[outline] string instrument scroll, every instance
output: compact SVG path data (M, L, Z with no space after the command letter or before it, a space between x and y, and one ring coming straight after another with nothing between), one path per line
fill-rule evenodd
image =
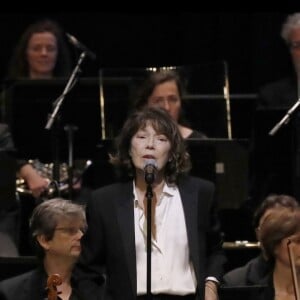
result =
M57 300L58 295L57 286L62 284L62 279L59 274L51 274L53 275L49 275L47 281L47 299L50 300Z
M300 300L299 292L299 288L297 278L297 274L295 266L295 261L293 252L290 246L291 246L292 240L290 239L288 239L287 246L289 257L290 264L292 275L293 283L295 298L296 300Z

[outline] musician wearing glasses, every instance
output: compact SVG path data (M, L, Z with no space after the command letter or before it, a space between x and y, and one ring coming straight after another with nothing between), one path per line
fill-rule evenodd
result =
M46 201L35 207L30 220L30 227L32 239L35 247L38 260L38 265L36 269L21 275L0 282L0 300L9 300L56 299L67 300L83 300L71 282L71 276L73 267L77 260L81 251L80 241L86 229L86 221L84 209L82 206L61 198L55 198ZM55 292L58 298L51 298Z
M298 99L300 95L300 27L300 12L288 15L285 21L282 26L281 31L281 36L286 45L290 55L290 61L292 64L292 71L290 75L274 82L269 83L262 87L259 92L259 101L258 106L264 108L281 108L285 109L291 107Z
M298 198L300 197L299 180L299 171L300 157L299 152L300 138L299 109L292 114L289 124L280 128L280 132L276 133L274 138L268 138L268 133L266 130L271 130L295 104L300 96L300 11L287 16L282 25L280 35L284 44L287 54L287 59L277 69L281 66L280 73L281 78L275 81L267 83L259 89L257 107L259 111L255 123L256 123L253 137L254 143L252 156L254 172L251 185L253 186L253 199L261 199L270 193L286 193L293 194ZM278 164L278 156L282 156L287 159L284 164ZM293 178L285 179L288 171ZM287 149L288 156L282 153L282 149ZM287 72L283 72L284 68ZM265 129L266 125L269 129Z

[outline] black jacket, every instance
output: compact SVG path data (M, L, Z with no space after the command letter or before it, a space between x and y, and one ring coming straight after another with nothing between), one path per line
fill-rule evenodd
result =
M264 259L262 255L260 255L255 258L251 260L245 265L241 267L236 268L226 273L223 277L221 288L236 288L236 293L244 288L250 287L242 298L244 300L274 300L274 292L272 276L273 272L273 265Z
M0 300L39 300L48 299L47 294L47 275L42 267L41 267L32 271L4 280L0 282ZM69 300L83 300L84 298L80 296L77 290L73 286L72 290L72 294Z
M104 187L95 191L92 198L87 204L88 230L82 240L82 252L77 266L74 271L75 277L79 284L80 289L89 300L98 300L103 291L103 268L106 268L107 279L104 299L125 300L136 300L136 268L135 245L134 220L133 183L131 181L126 183L119 183ZM182 201L186 223L190 254L197 280L198 292L198 299L204 299L204 284L206 276L213 276L220 280L223 273L223 266L226 261L222 247L222 238L216 212L216 204L214 194L214 185L208 181L193 177L182 178L178 185Z

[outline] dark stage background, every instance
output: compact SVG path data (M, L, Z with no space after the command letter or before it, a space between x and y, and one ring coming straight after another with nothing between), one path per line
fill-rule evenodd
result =
M0 13L0 32L1 40L0 65L0 82L4 84L9 60L13 50L21 35L28 25L42 18L50 18L58 21L64 30L73 35L97 55L95 62L87 58L82 66L82 77L98 77L100 67L117 69L162 66L187 66L226 61L228 66L230 95L240 95L232 98L232 117L233 137L250 139L253 126L255 97L241 97L241 95L254 95L263 84L283 77L292 69L288 51L280 36L281 26L287 15L294 11L276 12L207 12L203 13L181 12L160 13L90 12L4 12ZM231 173L226 170L218 173L216 179L223 196L233 202L232 193L236 194L236 188L228 188L230 182L242 186L247 179L240 175L247 175L248 150L251 146L251 141L246 145L235 142L233 150L227 143L223 148L223 142L218 142L215 150L218 161L231 168ZM230 232L230 228L226 229L228 240L253 237L250 219L252 212L245 206L246 213L239 211L235 224L248 223L244 226L239 226L238 234ZM97 147L96 154L88 157L94 159L94 168L90 168L89 186L96 187L103 183L92 181L103 178L103 168L100 156L102 148ZM223 225L232 224L233 216L224 210ZM115 114L123 110L116 104L113 108L113 126L119 118ZM243 189L239 205L248 199L248 186ZM277 120L277 116L263 133L260 129L263 143L268 130ZM216 128L216 114L208 114L207 116ZM79 53L70 45L75 64ZM85 137L92 137L91 130L85 130L90 133L81 135ZM26 124L25 109L19 111L25 119L24 124ZM200 110L192 107L198 119ZM203 71L203 78L207 80L209 74ZM249 170L255 174L251 160ZM236 203L229 202L228 206L236 207ZM241 155L234 155L237 148ZM277 192L285 192L291 190L281 190ZM30 97L31 101L26 104L36 101ZM285 174L291 170L280 172ZM249 192L253 204L257 199L252 200ZM40 146L34 148L40 150Z
M83 69L83 76L97 76L99 67L136 67L170 65L200 64L208 61L212 62L222 60L228 61L229 69L230 89L231 93L255 93L261 84L278 78L288 71L290 65L288 53L280 36L280 27L288 12L250 12L218 12L194 13L188 12L150 13L76 12L48 12L23 13L1 12L0 17L1 52L0 57L0 75L3 80L6 73L7 64L12 52L13 48L24 29L31 23L42 17L49 17L58 21L66 31L72 34L96 53L98 57L96 62L87 61Z

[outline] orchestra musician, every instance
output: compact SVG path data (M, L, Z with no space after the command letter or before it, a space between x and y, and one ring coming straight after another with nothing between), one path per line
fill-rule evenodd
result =
M50 80L56 78L66 78L71 74L72 68L72 57L67 44L64 32L59 23L52 19L44 18L36 21L28 25L23 32L16 44L8 65L6 80L9 82L26 79L31 80ZM18 249L21 255L32 255L32 251L27 243L28 229L28 219L37 203L36 199L41 200L41 195L47 195L48 200L52 195L48 196L49 184L52 180L49 176L45 176L28 161L23 160L18 162L18 171L17 190L20 200L19 220L21 231L18 242L19 244ZM1 95L1 108L3 120L11 126L12 117L9 93L3 92ZM10 87L8 84L7 91ZM17 137L13 137L15 141Z
M18 256L19 254L18 248L19 222L20 213L16 197L13 196L13 199L6 199L1 201L2 204L6 201L10 201L10 204L5 206L0 205L0 213L1 217L0 222L0 230L1 234L0 251L0 256ZM19 177L23 179L26 183L33 196L37 198L48 188L49 182L46 178L42 177L30 164L23 160L17 160L16 165L16 171ZM4 123L0 123L0 152L6 154L13 159L15 158L16 151L8 125ZM1 166L1 176L5 177L9 174L3 173L6 169L4 166ZM1 195L1 197L7 197L7 195ZM6 237L5 242L3 239L4 235ZM12 181L11 186L15 185Z
M190 128L183 109L185 88L183 81L175 70L161 70L150 73L148 77L139 88L137 92L137 96L134 102L134 109L140 109L147 106L152 107L160 107L166 110L176 122L183 138L192 138L203 139L208 137L203 132Z
M57 299L66 300L84 300L74 286L71 280L72 269L78 258L81 251L80 241L86 229L86 220L83 206L61 198L54 198L39 204L34 210L30 222L30 229L38 260L38 265L36 269L21 275L12 278L6 279L0 282L0 300L22 300L45 299L49 291L53 291L47 280L49 276L57 274L61 280L61 284L57 285Z
M271 267L262 250L259 255L249 261L244 265L235 269L231 270L225 274L223 279L226 284L238 286L243 285L258 285L260 280L265 277L268 272L269 272ZM260 205L256 208L253 219L253 225L258 243L260 244L260 228L265 218L273 209L281 208L294 208L299 207L299 204L295 198L289 195L283 194L270 194L264 199Z
M248 297L247 300L292 300L299 299L295 297L296 291L294 288L295 284L291 270L295 269L297 274L299 274L300 266L299 260L300 250L300 207L284 207L278 206L268 211L265 215L259 226L259 234L262 251L267 263L267 270L262 277L260 274L261 270L253 266L248 275L252 277L252 284L259 286L265 286L265 288L257 290L257 293L253 293L252 297ZM249 282L243 282L242 277L240 281L234 280L234 276L227 276L226 281L226 286L236 287L249 285ZM295 265L291 264L289 249L293 250L292 251L295 258ZM295 285L299 287L299 278Z

